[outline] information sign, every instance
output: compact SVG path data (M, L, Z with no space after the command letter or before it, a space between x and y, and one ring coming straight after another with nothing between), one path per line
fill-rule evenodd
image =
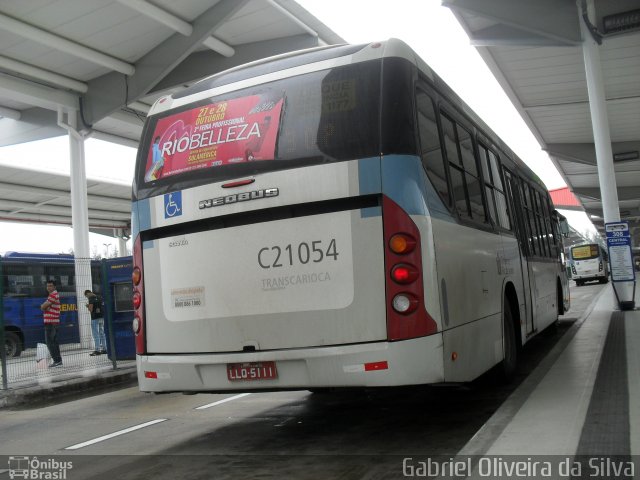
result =
M611 276L612 282L626 282L635 280L635 275L632 256L631 241L628 222L617 222L613 223L607 223L605 227L609 257Z

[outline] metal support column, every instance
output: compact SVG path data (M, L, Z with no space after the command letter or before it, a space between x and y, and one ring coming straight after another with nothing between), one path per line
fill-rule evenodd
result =
M77 131L77 111L69 111L67 115L68 121L64 123L61 110L58 114L58 124L67 130L69 135L70 159L70 183L75 264L76 288L80 341L82 348L93 348L93 343L91 331L91 317L86 305L85 290L92 290L91 265L89 242L89 229L85 161L84 136ZM98 278L95 283L100 283Z
M605 223L620 221L620 215L610 133L605 95L601 69L599 46L586 21L596 26L594 0L577 0L580 28L583 41L582 45L591 115L593 133L604 218ZM618 289L618 295L621 301L630 300L631 291L627 289L626 283L620 283Z

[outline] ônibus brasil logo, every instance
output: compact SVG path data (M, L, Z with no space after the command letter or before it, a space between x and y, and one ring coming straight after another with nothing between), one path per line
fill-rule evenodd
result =
M41 461L38 457L20 456L9 456L8 463L10 479L21 478L25 479L50 480L63 480L67 479L67 471L73 469L73 462L69 461L62 461L50 458Z

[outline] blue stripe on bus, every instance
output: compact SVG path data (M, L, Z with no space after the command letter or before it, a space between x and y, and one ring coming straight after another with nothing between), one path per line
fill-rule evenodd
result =
M394 201L410 215L427 215L427 207L425 203L427 196L427 191L425 187L424 171L419 158L415 156L407 155L389 155L383 157L381 162L382 176L382 192Z
M382 191L382 187L380 165L380 157L370 157L358 161L358 169L359 191L359 195L378 194ZM378 217L382 215L381 207L372 207L361 209L360 214L361 218Z
M145 199L135 202L132 206L132 236L135 240L140 231L151 229L151 219L149 199Z
M153 240L150 240L142 242L142 248L145 249L150 249L155 247L154 242Z
M358 161L359 194L362 195L375 194L380 193L382 184L380 166L380 157L370 157Z
M382 192L394 201L411 215L428 215L432 217L451 222L456 222L454 217L443 203L427 176L419 157L410 155L389 155L382 158L382 171L383 177Z

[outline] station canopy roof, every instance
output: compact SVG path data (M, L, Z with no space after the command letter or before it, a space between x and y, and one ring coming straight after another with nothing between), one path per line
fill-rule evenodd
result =
M577 5L575 0L443 0L443 4L452 10L475 46L542 146L547 151L571 190L577 197L594 224L600 231L604 231L602 203L596 160ZM610 129L621 220L629 220L635 248L640 248L640 5L637 0L598 0L594 2L596 17L591 29L602 41L599 48L605 97Z
M345 43L343 39L292 0L28 0L5 0L0 3L0 147L68 134L58 123L58 110L79 109L82 122L80 129L89 136L137 148L145 117L152 103L161 96L184 89L200 79L238 65L281 53L327 44ZM0 220L14 220L71 224L68 178L45 172L24 171L17 165L0 169ZM129 223L120 210L130 199L130 188L115 184L89 181L89 222L92 230Z

